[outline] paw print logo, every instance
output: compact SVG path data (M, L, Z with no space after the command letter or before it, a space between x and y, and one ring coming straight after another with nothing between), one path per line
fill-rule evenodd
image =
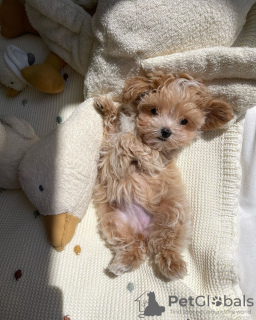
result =
M221 297L216 297L218 296L213 297L212 301L213 299L212 304L217 306L217 307L221 305L222 303L221 299L222 301Z

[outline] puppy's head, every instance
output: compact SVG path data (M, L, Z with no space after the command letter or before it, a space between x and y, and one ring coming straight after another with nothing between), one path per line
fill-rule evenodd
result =
M188 145L193 139L197 137L202 130L208 130L221 128L234 117L232 107L222 100L213 98L204 85L187 74L177 75L169 74L149 75L146 77L137 77L127 80L123 95L123 99L125 103L130 102L135 106L137 131L143 142L152 148L161 151L166 151L176 149Z

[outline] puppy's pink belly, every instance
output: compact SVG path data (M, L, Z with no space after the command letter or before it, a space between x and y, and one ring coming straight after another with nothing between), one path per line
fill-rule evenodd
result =
M131 202L132 203L124 203L119 206L117 210L117 213L123 222L130 224L133 228L135 232L140 233L142 233L146 235L146 230L151 221L151 217L142 206L139 205Z

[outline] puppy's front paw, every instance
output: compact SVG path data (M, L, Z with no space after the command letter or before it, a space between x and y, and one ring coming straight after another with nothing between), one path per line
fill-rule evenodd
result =
M166 250L157 254L155 257L155 262L158 266L161 273L167 278L173 280L182 279L187 273L186 263L185 263L180 254L169 250Z
M94 105L96 108L97 109L106 116L106 115L110 115L112 117L117 115L117 108L114 103L109 96L98 96L94 98Z
M105 112L104 101L101 97L96 97L98 98L94 98L94 105L99 111L103 113Z

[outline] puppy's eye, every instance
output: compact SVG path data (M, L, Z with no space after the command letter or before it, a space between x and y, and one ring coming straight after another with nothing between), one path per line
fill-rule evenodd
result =
M182 119L184 120L181 120L180 124L182 125L186 125L188 122L188 120L186 119Z
M14 84L14 82L11 82L11 84Z
M154 108L152 110L151 108L151 112L153 115L157 115L157 110L158 109Z

